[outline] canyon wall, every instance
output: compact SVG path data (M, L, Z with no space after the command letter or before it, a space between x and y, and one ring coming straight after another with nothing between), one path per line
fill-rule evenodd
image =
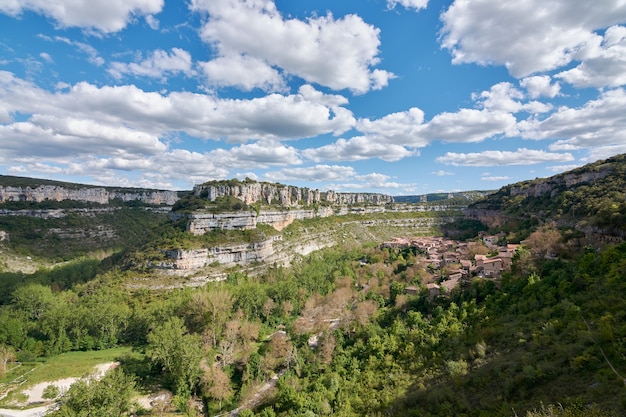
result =
M48 200L57 201L70 200L84 202L89 202L103 204L108 204L115 200L120 200L125 202L132 201L140 201L147 204L156 205L173 205L178 199L177 192L173 191L148 190L132 189L110 189L102 187L91 187L69 188L53 185L40 185L35 187L22 187L0 186L0 203L11 201L42 202Z
M385 212L385 208L380 206L352 207L343 206L334 208L325 206L314 209L270 210L262 210L258 213L251 211L228 212L222 213L194 212L187 215L187 231L196 235L201 235L213 230L248 230L256 228L258 223L269 225L280 231L297 220L302 220L320 217L328 217L336 215L380 213ZM173 213L171 217L174 221L184 215L178 213Z
M316 189L314 190L285 185L259 182L247 182L230 184L215 182L195 186L193 190L194 195L213 201L221 197L234 197L249 205L259 202L264 205L276 205L287 208L317 205L327 203L333 205L383 205L394 201L392 196L373 193L339 193L331 190L323 193Z
M160 269L183 270L195 270L203 268L212 264L218 264L227 266L232 265L237 265L244 266L256 262L262 262L272 257L275 253L273 245L275 241L282 239L282 236L276 236L272 238L258 242L230 245L218 246L187 250L180 249L168 250L164 252L168 259L152 266Z

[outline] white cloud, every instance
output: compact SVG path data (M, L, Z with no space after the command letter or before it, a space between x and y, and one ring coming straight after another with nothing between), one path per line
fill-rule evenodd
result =
M417 152L409 150L402 146L389 143L384 140L380 140L362 136L347 139L339 139L335 143L317 148L312 148L302 151L303 156L316 162L329 161L353 161L377 158L390 162L394 162L409 156L414 156Z
M207 62L200 62L199 66L207 78L207 83L212 86L233 86L248 91L259 88L265 91L283 91L287 90L286 84L281 74L264 61L247 55L231 55L227 56L222 56Z
M124 127L101 124L93 121L73 118L35 115L27 122L21 122L4 125L0 125L0 140L3 144L3 154L0 158L7 162L14 159L33 157L41 157L64 161L68 161L78 155L100 154L123 155L131 154L148 155L166 151L166 146L158 138L145 132L138 131Z
M344 183L339 183L331 184L330 188L337 191L346 190L368 190L372 189L383 190L383 192L388 192L384 190L404 188L411 188L415 186L415 184L404 184L393 181L389 181L392 177L384 174L376 173L369 173L371 174L355 175L354 179L360 182Z
M520 85L526 89L530 98L546 97L553 98L560 94L560 84L556 83L552 84L550 76L546 75L542 76L532 76L520 80Z
M54 61L52 57L48 53L44 52L43 52L38 55L43 59L43 60L49 63L53 63Z
M47 41L52 42L61 42L74 47L87 56L87 61L94 65L99 66L104 65L104 58L100 57L98 51L90 45L85 43L71 40L65 37L57 36L53 38L39 34L38 37Z
M564 66L576 59L579 51L594 43L597 36L594 31L612 26L626 20L626 3L619 0L597 0L593 2L574 2L570 0L555 0L548 2L541 0L531 0L512 2L504 2L500 0L455 0L448 10L441 15L443 26L441 33L441 45L451 51L454 63L471 63L504 65L514 77L522 77L541 71L553 70Z
M276 171L267 172L262 176L265 180L274 182L285 181L296 181L319 182L336 181L354 178L357 174L353 167L336 165L314 165L316 166L297 168L287 168Z
M494 112L517 113L523 111L535 114L548 112L552 109L551 105L543 103L537 101L523 102L526 97L525 94L516 88L510 83L506 82L502 82L492 86L489 91L484 91L479 94L473 94L472 99L476 101L481 108Z
M141 77L149 77L164 80L169 76L174 76L180 74L184 74L188 76L193 75L192 66L192 59L190 53L180 48L172 48L171 52L160 50L153 51L147 58L135 63L111 62L108 72L117 79L121 79L125 75L131 75Z
M438 170L440 171L432 172L433 175L440 176L447 176L456 175L452 172L442 170Z
M462 109L455 113L444 112L437 115L428 123L423 133L424 137L428 138L428 141L439 140L447 142L455 142L464 143L479 142L492 137L503 134L509 136L514 136L517 130L515 117L509 113L497 111L493 112L486 110Z
M626 92L622 89L604 91L598 99L589 101L579 108L562 107L543 120L531 119L519 123L520 130L523 137L529 139L561 139L551 145L550 149L556 151L589 148L597 152L600 147L616 146L626 144L626 114L624 110L626 106Z
M256 143L240 145L229 150L223 149L217 149L208 153L212 160L218 161L220 166L231 169L243 169L253 167L258 168L267 168L271 166L275 166L298 165L302 163L298 156L298 151L293 147L288 147L273 141L261 141Z
M426 8L428 4L428 0L387 0L387 5L388 9L394 9L398 4L408 9L414 9L417 11Z
M483 181L498 182L505 181L509 181L511 177L507 176L482 176L481 179Z
M262 71L273 78L275 74L267 71L267 67L278 67L287 73L295 75L310 83L317 83L337 90L348 89L359 94L386 86L394 74L374 68L379 62L380 30L366 23L358 15L347 15L337 20L331 15L310 18L305 21L283 18L272 0L241 1L237 0L214 1L210 0L191 0L190 9L209 14L200 32L202 39L216 49L220 57L246 56L265 63ZM213 64L212 71L222 75L225 70L219 67L230 61L217 59ZM222 76L221 83L231 80ZM257 73L255 84L259 84Z
M424 112L417 108L412 108L407 111L393 113L376 120L359 119L356 128L370 138L382 138L387 142L399 145L418 148L426 146L434 141L455 142L460 143L479 142L498 135L512 136L517 134L516 119L512 114L501 111L462 109L454 113L445 112L436 115L429 121L424 123Z
M26 11L32 11L52 18L62 27L78 27L95 30L104 33L117 32L123 29L137 16L157 14L163 9L163 0L57 0L53 1L45 0L27 0L23 1L11 0L0 1L0 11L13 16L19 15Z
M602 40L598 36L598 44L589 46L584 52L584 61L576 67L559 73L554 76L560 78L578 88L591 87L614 87L626 84L626 27L622 26L614 26L607 29Z
M176 91L165 96L155 92L146 92L132 85L99 87L84 82L76 84L66 91L47 92L6 72L0 71L0 116L6 119L12 113L51 115L61 117L66 114L72 114L73 118L91 121L102 125L125 126L136 131L159 136L181 131L198 138L209 139L225 139L232 142L245 142L251 140L270 140L297 139L331 133L339 135L349 129L356 123L351 112L343 107L331 107L308 101L300 94L284 95L274 94L250 100L220 99L207 95ZM328 101L336 100L335 96L329 96Z
M146 22L150 28L154 30L158 30L160 25L160 23L158 19L157 19L152 15L146 15L145 18Z
M357 129L369 136L385 138L390 142L402 145L417 147L421 147L425 146L429 143L428 139L424 138L421 133L424 128L424 112L418 108L412 108L406 111L389 114L377 120L359 119L357 123Z
M437 158L436 161L447 165L460 166L492 166L515 165L531 165L546 162L566 162L574 159L570 153L550 153L540 150L534 150L522 148L515 151L487 151L472 153L457 153L449 152L442 156Z

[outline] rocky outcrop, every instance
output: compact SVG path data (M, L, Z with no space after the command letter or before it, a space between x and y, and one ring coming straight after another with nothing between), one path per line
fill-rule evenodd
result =
M216 263L227 266L232 265L238 265L243 266L251 263L264 261L271 257L274 253L273 243L277 240L283 239L281 235L272 238L258 242L233 245L215 246L214 247L186 250L178 249L164 251L168 259L152 266L162 269L185 270L197 270Z
M115 200L127 202L132 201L138 201L152 205L173 205L178 199L177 192L172 191L130 189L113 189L101 187L89 187L71 188L54 185L41 185L34 187L20 187L4 186L0 187L0 203L11 201L22 201L39 203L47 200L56 201L70 200L75 201L108 204Z
M253 204L257 202L266 205L278 205L284 207L309 206L319 203L321 200L319 190L313 190L306 188L302 188L277 184L253 182L251 183L229 184L224 184L219 183L209 183L195 186L193 190L194 195L206 198L212 202L221 197L234 197L242 201L247 204Z
M345 206L335 207L324 206L314 209L268 210L263 210L258 213L249 211L228 212L222 213L194 212L187 215L187 231L196 235L201 235L213 230L248 230L255 229L258 224L267 224L280 231L297 220L301 220L338 215L382 213L386 211L384 207L380 206L351 207ZM172 213L171 220L177 220L186 216L180 213Z
M382 205L393 202L393 196L373 193L338 193L334 191L323 193L316 189L302 188L287 185L258 182L231 183L227 182L213 182L194 186L193 191L194 195L213 201L221 197L234 197L247 204L254 204L258 202L264 205L274 205L288 208L299 207L307 207L320 204L341 205Z
M489 228L500 227L506 224L512 217L504 215L501 211L476 208L468 208L463 210L463 216L469 219L478 220Z
M334 191L326 191L324 200L329 203L342 206L347 205L362 205L360 204L383 205L395 202L392 196L388 195L373 193L338 193Z
M568 189L580 184L591 184L611 174L613 170L607 169L603 169L596 171L588 171L582 172L574 171L551 177L543 181L535 181L518 183L510 186L509 195L513 197L520 195L524 197L538 197L546 195L554 196L565 189Z

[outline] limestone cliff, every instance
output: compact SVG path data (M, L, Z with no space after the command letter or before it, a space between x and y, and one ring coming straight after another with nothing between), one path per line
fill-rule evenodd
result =
M264 205L274 205L287 208L296 207L304 207L321 204L326 204L342 206L351 205L381 205L393 203L393 196L373 193L339 193L331 190L323 193L316 189L302 188L286 185L261 182L249 182L223 181L221 182L211 182L195 186L193 190L194 195L213 201L221 197L234 197L242 201L246 204L253 204L258 202Z
M335 205L355 205L360 204L383 205L395 202L392 196L374 193L340 193L330 190L325 193L325 201Z
M37 186L0 186L0 203L11 201L42 202L47 200L54 201L73 200L71 201L89 202L103 204L108 204L115 200L120 200L125 202L132 201L140 201L147 204L156 205L173 205L178 199L177 192L172 191L130 189L117 189L101 187L90 187L86 186L75 188L65 187L57 185L39 185Z
M278 205L283 207L308 206L319 203L321 199L319 190L313 190L306 188L300 188L292 186L259 182L233 183L212 182L195 186L193 190L194 195L206 198L210 201L214 201L218 198L231 196L236 198L247 204L253 204L257 202L266 205Z
M344 206L335 208L323 206L316 209L267 210L262 210L258 212L245 211L218 213L212 213L199 211L184 215L176 212L171 216L172 220L177 220L183 217L187 217L187 231L196 235L201 235L214 230L248 230L256 228L258 224L267 224L280 231L291 224L296 220L302 220L337 215L383 213L386 208L377 206L351 208Z

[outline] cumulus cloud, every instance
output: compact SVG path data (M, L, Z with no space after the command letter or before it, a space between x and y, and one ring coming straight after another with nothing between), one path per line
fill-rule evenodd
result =
M603 37L598 36L595 38L596 42L590 42L585 49L579 52L580 58L583 62L574 68L556 74L555 77L560 78L578 88L591 87L616 87L626 84L626 27L622 26L614 26L607 29Z
M232 86L247 91L257 88L267 91L285 91L287 88L285 81L279 71L269 65L265 61L246 55L231 55L227 56L222 56L207 62L198 63L205 76L209 85L218 87L227 86Z
M331 165L315 165L315 166L296 168L287 168L276 171L272 171L268 172L263 176L265 180L274 182L287 181L297 181L318 182L337 181L352 178L357 175L355 169L349 166Z
M240 145L229 150L223 149L217 149L208 153L212 160L219 161L220 165L230 169L244 169L252 166L256 168L266 168L274 166L298 165L302 163L298 156L298 152L294 147L286 146L274 141L261 141L256 143Z
M472 153L457 153L449 152L442 156L437 158L436 161L447 165L460 166L492 166L515 165L531 165L546 162L568 162L574 159L570 153L551 153L540 150L534 150L521 148L516 151L487 151Z
M579 108L572 108L564 106L560 108L545 119L530 119L519 123L522 137L529 139L561 139L551 145L550 150L571 150L585 148L589 148L597 151L601 147L618 146L626 143L626 116L623 111L626 106L626 92L622 89L604 91L598 99L589 101Z
M135 130L159 136L181 131L198 138L209 139L225 139L231 142L245 142L251 140L270 140L297 139L330 133L339 135L352 127L355 121L350 111L342 107L330 107L314 102L307 101L301 94L284 95L274 94L250 100L236 99L220 99L208 95L185 92L175 92L165 95L154 92L146 92L133 85L99 87L83 82L73 85L68 91L47 92L28 82L15 77L10 73L0 71L0 102L5 103L0 109L0 118L15 112L26 114L59 115L72 114L74 118L88 120L115 126L126 126ZM327 100L337 100L331 96Z
M378 140L374 138L360 136L347 139L339 139L335 143L317 148L312 148L302 151L303 156L316 162L329 161L355 161L376 158L386 161L391 162L397 161L406 157L413 156L417 153L400 145L390 144L383 140Z
M121 79L125 75L130 75L138 77L147 77L165 80L169 76L181 74L189 76L193 74L192 67L192 59L190 53L180 48L172 48L171 52L160 50L156 50L151 52L148 57L137 62L130 63L116 62L111 62L108 72L117 79Z
M482 108L494 112L517 113L523 111L535 114L548 112L552 109L551 105L536 101L524 102L526 95L521 91L514 87L511 83L506 82L502 82L492 86L489 91L484 91L479 94L474 94L472 97L478 104Z
M347 89L359 94L386 86L394 75L387 71L373 68L379 63L380 30L364 22L361 17L352 14L336 19L331 15L312 17L304 21L296 19L286 19L280 14L272 0L245 1L235 0L216 1L210 0L192 0L189 6L192 10L208 14L200 33L202 39L218 51L218 58L210 62L209 68L212 74L219 76L218 81L224 85L233 79L225 75L224 66L239 57L239 64L246 63L242 57L246 57L261 73L254 76L254 86L275 85L275 73L267 69L279 67L286 73L295 75L310 83L316 83L338 90ZM271 78L265 83L258 79L264 74ZM265 66L259 65L260 60Z
M516 125L517 121L512 114L498 111L494 112L487 110L462 109L455 113L444 112L437 115L428 123L423 133L430 141L435 140L439 140L447 142L459 142L464 143L479 142L492 137L503 134L510 136L514 136L517 130Z
M45 0L34 0L18 1L11 0L0 2L0 11L13 16L17 16L27 11L32 11L54 19L60 27L79 27L93 30L103 33L117 32L123 29L136 17L157 14L163 9L163 0L57 0L53 1Z
M626 3L616 0L599 0L592 2L573 2L569 0L555 0L547 3L543 0L532 0L513 2L503 2L499 0L456 0L441 16L443 26L440 39L442 46L451 51L454 63L470 63L504 65L514 77L524 77L537 72L553 70L564 66L578 58L579 51L596 42L594 31L615 25L626 20Z
M393 178L385 174L375 173L369 173L371 174L355 175L354 180L359 182L341 183L337 183L330 185L331 189L339 191L346 189L347 190L365 190L370 189L385 190L414 187L415 184L404 184L393 181L389 181Z
M536 76L527 77L521 80L520 81L520 86L526 89L530 98L546 97L553 98L557 96L560 92L560 84L556 83L552 84L550 76L546 75Z
M514 136L517 132L516 119L512 114L502 111L492 111L488 109L479 110L475 109L461 109L455 113L444 112L436 115L429 122L424 122L424 112L417 108L412 108L407 111L394 113L375 120L365 119L358 119L356 129L370 138L376 138L387 143L416 148L424 147L435 141L463 143L478 142L499 135Z
M359 119L356 126L359 131L364 133L369 136L385 138L393 143L409 146L418 147L426 146L429 142L427 138L423 137L422 132L424 128L424 112L418 108L412 108L406 111L393 113L376 120L372 120L365 118Z

